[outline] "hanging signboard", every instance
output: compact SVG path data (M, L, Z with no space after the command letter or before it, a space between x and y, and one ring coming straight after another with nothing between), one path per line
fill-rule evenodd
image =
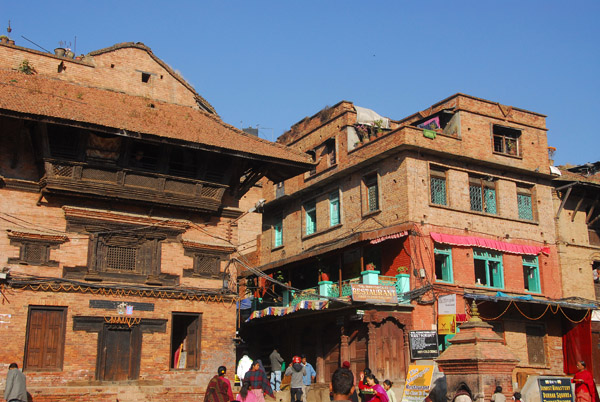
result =
M436 331L409 331L409 341L411 360L423 359L432 359L439 356L438 344L438 340Z
M456 333L456 318L455 314L447 314L443 315L438 315L438 334L443 335L450 335Z
M456 314L456 294L447 295L439 296L438 301L438 314L441 315L452 314Z
M384 303L393 303L397 304L398 300L395 286L372 285L366 284L351 284L352 294L352 300L355 301L371 302Z
M571 386L570 378L564 377L543 377L538 379L538 383L540 391L541 402L573 402L573 394Z
M429 394L433 375L434 365L410 365L407 376L402 398L402 402L422 402Z

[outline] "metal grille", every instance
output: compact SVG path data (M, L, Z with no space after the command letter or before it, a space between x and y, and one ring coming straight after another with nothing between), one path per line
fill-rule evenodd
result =
M191 183L171 180L167 180L165 184L165 191L187 194L194 194L195 188L195 184Z
M158 188L158 180L157 178L140 175L132 174L127 174L125 178L125 185L132 186L151 188Z
M483 203L481 191L481 187L479 186L475 186L471 185L469 189L471 210L476 211L483 211Z
M71 177L73 172L73 166L67 165L53 165L53 173L55 176L66 177Z
M431 191L431 202L435 204L442 205L446 205L446 181L443 179L435 177L431 177L430 183Z
M97 169L84 168L82 174L82 178L84 179L102 181L112 182L116 182L116 172Z
M202 256L196 256L196 273L203 275L213 276L214 275L218 275L219 271L218 258L214 257Z
M23 248L23 260L27 262L36 263L46 262L46 246L38 244L25 244Z
M378 202L377 185L376 181L373 183L369 183L367 188L368 198L368 208L369 212L372 212L378 210Z
M496 214L497 209L496 208L496 194L494 189L486 188L484 190L485 198L484 202L485 212L489 213Z
M531 200L531 196L526 194L518 194L517 196L518 210L519 218L529 220L533 220L532 204Z
M108 269L121 271L134 272L136 267L137 248L128 247L112 246L108 246L106 252L107 250L106 268Z

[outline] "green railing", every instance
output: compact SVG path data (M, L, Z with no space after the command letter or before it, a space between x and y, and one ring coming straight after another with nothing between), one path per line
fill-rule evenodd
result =
M352 291L351 284L360 284L360 278L353 278L348 280L342 281L342 288L340 294L339 283L334 283L325 287L327 292L323 296L346 299L350 299L352 295ZM392 286L396 288L398 297L398 303L408 303L409 301L404 298L404 294L408 289L407 283L402 283L402 280L408 280L408 277L403 279L393 276L378 276L379 285L384 286ZM290 300L290 305L295 305L302 301L311 300L325 300L319 293L320 289L320 285L315 287L308 288L298 292L294 292Z

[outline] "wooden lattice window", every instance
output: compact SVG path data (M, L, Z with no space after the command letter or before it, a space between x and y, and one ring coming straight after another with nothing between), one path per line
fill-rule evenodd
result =
M57 241L47 241L40 239L33 240L14 238L11 238L11 244L19 246L19 258L14 258L12 257L8 259L9 263L50 266L58 266L58 262L50 260L50 249L58 247Z
M378 179L377 174L372 174L367 176L363 179L364 183L366 197L364 198L366 209L366 213L374 212L379 210L379 200Z
M214 277L220 275L220 259L218 256L203 254L196 254L194 261L194 271L197 275L202 276Z
M106 260L106 268L113 270L131 272L135 271L136 267L137 252L137 248L133 247L107 246L106 249L107 253Z
M122 233L115 234L107 234L96 236L91 239L91 247L93 250L93 261L90 265L98 272L108 272L122 274L129 274L156 275L160 273L160 243L158 239L151 239L141 234L135 236Z

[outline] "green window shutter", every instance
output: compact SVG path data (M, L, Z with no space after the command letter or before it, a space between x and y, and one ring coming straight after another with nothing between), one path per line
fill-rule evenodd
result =
M340 224L340 217L339 198L339 194L336 192L330 194L329 200L330 204L330 226L335 226L339 224Z
M305 208L306 214L306 235L310 235L316 232L316 206L314 200L313 202L306 204Z
M444 179L436 177L431 177L430 183L431 191L431 203L441 205L446 205L446 182Z
M278 221L274 224L273 228L274 230L274 234L275 238L274 239L274 247L278 247L282 245L283 244L282 229L282 220L278 218Z
M482 212L483 210L483 204L481 190L481 186L477 185L470 185L469 189L470 199L470 204L471 210L475 211L479 211Z
M518 212L520 220L521 219L533 220L533 216L532 203L531 195L525 194L517 194Z
M540 277L539 266L537 257L523 256L523 267L525 290L536 293L541 293Z
M496 194L495 189L485 188L485 212L495 214L497 213L496 206Z

